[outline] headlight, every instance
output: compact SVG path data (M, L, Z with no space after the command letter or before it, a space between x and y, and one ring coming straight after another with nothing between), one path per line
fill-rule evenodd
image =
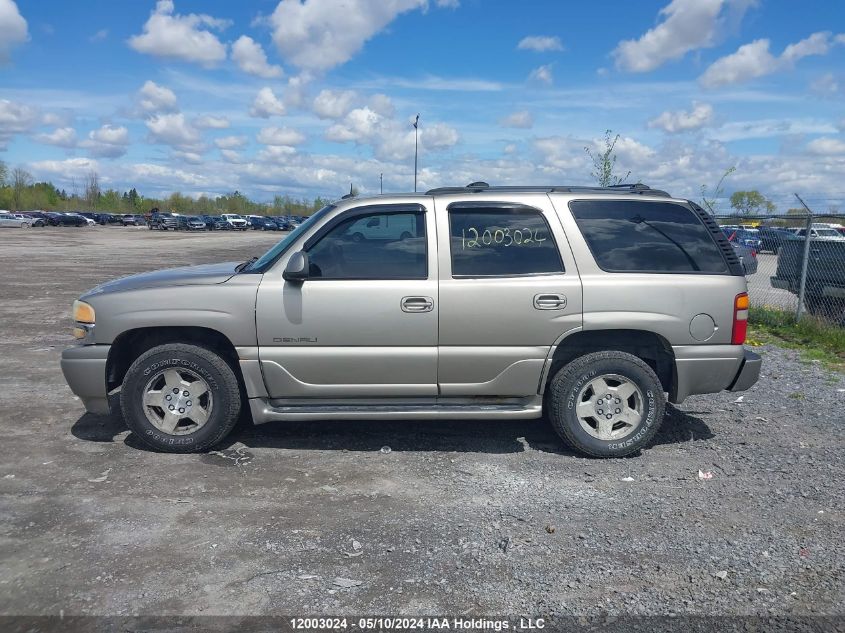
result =
M73 320L79 323L91 324L95 324L95 312L93 307L89 304L82 301L76 300L73 304Z

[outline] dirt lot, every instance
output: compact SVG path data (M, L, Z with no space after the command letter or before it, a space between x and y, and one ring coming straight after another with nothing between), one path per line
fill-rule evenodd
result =
M845 601L845 519L845 380L815 364L803 364L795 353L766 347L762 381L747 393L692 398L670 411L654 447L633 458L610 461L586 459L565 450L545 422L291 423L241 430L218 452L205 455L162 455L141 449L118 417L87 416L64 382L58 364L61 348L70 343L69 305L80 292L111 277L168 266L247 258L262 251L279 236L259 233L189 235L116 228L13 230L0 232L0 429L4 442L0 466L0 613L11 614L487 614L842 614ZM699 470L713 473L713 479L699 480Z

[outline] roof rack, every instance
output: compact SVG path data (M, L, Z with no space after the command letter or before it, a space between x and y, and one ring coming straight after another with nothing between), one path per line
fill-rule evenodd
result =
M654 189L644 183L619 184L606 187L578 186L491 186L487 183L482 181L476 181L464 187L442 187L428 190L425 195L435 195L465 193L491 192L530 192L553 193L580 193L635 194L665 197L672 197L664 190Z

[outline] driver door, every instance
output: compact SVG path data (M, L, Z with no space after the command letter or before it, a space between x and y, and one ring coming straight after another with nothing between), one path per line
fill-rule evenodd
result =
M425 205L416 204L366 206L350 209L330 219L303 243L310 262L309 277L303 282L284 281L281 274L287 258L265 275L257 294L257 326L260 360L270 398L436 397L437 393L437 356L438 300L436 246L432 213Z

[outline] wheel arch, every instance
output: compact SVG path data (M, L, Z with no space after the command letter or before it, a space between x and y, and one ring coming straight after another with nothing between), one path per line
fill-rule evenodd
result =
M632 329L602 329L600 330L577 330L557 342L546 364L546 370L541 381L541 393L545 391L552 379L562 367L577 358L593 352L604 351L620 351L629 353L640 358L654 370L666 392L672 394L677 381L675 370L675 355L667 339L652 331Z
M218 353L231 367L240 383L243 384L243 377L234 345L224 334L211 328L195 326L159 326L137 328L124 331L116 337L110 348L106 366L106 377L107 389L109 393L121 385L128 369L135 360L145 352L159 345L170 343L181 343L194 344Z

